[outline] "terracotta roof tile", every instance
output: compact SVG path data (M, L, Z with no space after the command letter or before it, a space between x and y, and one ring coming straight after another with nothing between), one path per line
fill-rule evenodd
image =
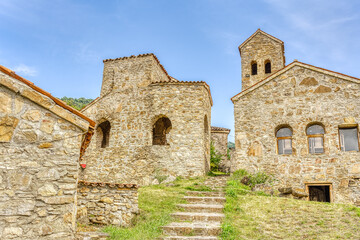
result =
M136 184L123 184L117 183L99 182L91 182L80 180L78 182L79 185L90 186L90 185L95 187L96 186L102 187L107 186L111 187L112 188L118 187L119 188L123 188L136 189L140 187Z
M132 55L128 57L123 57L112 59L107 59L103 60L104 63L110 61L122 60L134 58L138 58L142 57L153 56L156 61L159 65L160 67L166 75L169 81L172 81L171 77L170 77L165 69L158 59L155 54L151 53L145 53L147 54Z
M211 126L211 131L215 131L213 132L218 131L230 132L231 130L227 128L225 128L219 127Z
M281 69L275 72L251 86L232 97L231 100L234 103L235 100L238 96L245 95L249 92L261 86L261 84L266 82L288 70L292 67L296 65L301 66L306 66L315 69L319 71L322 71L330 73L332 75L337 74L335 75L340 75L344 77L352 79L351 81L355 82L360 84L360 79L355 77L354 77L341 73L322 68L312 65L295 60Z
M95 127L95 122L87 117L77 110L69 106L64 102L57 98L53 96L48 92L38 87L28 80L18 75L13 71L5 67L0 65L0 71L15 79L16 79L27 85L31 88L40 93L48 97L53 100L56 104L65 109L80 117L89 122L90 126Z

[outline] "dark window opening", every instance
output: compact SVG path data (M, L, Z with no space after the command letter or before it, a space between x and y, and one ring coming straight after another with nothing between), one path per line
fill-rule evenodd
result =
M103 137L99 138L101 139L101 148L105 148L108 147L109 143L110 132L111 126L109 121L106 121L99 124L98 129L102 130L100 131L102 132L97 132Z
M268 74L266 73L271 73L271 63L272 62L269 61L265 62L265 73Z
M170 119L166 117L161 117L163 118L158 119L154 125L153 128L153 145L168 145L166 136L170 131L172 127Z
M309 194L309 200L311 201L326 202L330 202L330 186L328 185L324 185L326 186L308 186Z
M341 149L343 151L359 151L358 129L357 127L352 127L354 128L341 128L339 129L339 133Z
M251 64L251 69L252 71L251 70L252 75L257 75L257 63L255 62Z

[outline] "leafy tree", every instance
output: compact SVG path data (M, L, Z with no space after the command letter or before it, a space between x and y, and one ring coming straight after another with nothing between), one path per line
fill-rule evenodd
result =
M71 98L64 96L66 97L61 98L61 100L65 102L68 105L78 110L80 110L88 104L94 100L92 99L87 99L83 97L79 98Z

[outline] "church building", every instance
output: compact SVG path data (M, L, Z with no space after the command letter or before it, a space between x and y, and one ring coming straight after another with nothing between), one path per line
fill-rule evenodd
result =
M266 33L259 29L243 43L239 47L241 57L242 79L242 91L231 99L234 105L235 131L235 141L236 149L231 165L231 170L244 169L251 171L262 171L274 176L276 180L274 184L278 187L290 187L304 192L308 200L349 203L360 205L360 163L359 140L360 100L360 79L304 63L296 60L285 66L284 42Z

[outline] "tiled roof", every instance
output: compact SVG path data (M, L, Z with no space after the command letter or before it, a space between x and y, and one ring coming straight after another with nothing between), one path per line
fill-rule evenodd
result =
M238 98L247 94L260 87L271 80L280 75L291 69L292 67L296 66L300 66L316 71L346 80L360 84L360 79L355 77L354 77L344 74L326 69L318 67L295 60L296 61L294 61L283 68L273 73L267 77L251 86L232 97L231 100L234 103Z
M77 110L67 105L66 103L55 97L46 91L38 87L28 80L18 75L13 71L5 67L0 65L0 71L6 74L11 77L20 81L28 86L34 90L48 97L52 100L58 105L63 108L80 117L89 122L90 126L95 127L95 122L87 117Z
M155 54L151 53L148 53L144 54L134 55L127 57L123 57L112 59L107 59L103 60L104 63L110 61L122 60L134 58L137 58L150 56L154 57L154 58L159 65L160 67L166 75L169 81L172 81L171 77L169 76L167 72L158 59Z
M96 186L103 187L108 186L112 188L119 187L117 188L122 188L137 189L139 186L136 184L124 184L116 183L98 182L90 182L79 180L78 183L79 184L86 186Z
M226 128L219 127L211 126L211 130L212 132L215 131L213 132L219 131L228 132L232 131L230 129Z

